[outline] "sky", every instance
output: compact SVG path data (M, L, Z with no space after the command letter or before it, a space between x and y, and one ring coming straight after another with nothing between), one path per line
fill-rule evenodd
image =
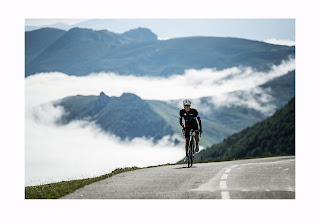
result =
M26 19L25 21L25 25L28 26L41 26L50 25L58 23L64 23L68 25L71 25L82 22L88 20L86 19L61 19L63 18L55 19L48 19L42 18L44 19Z
M159 39L167 39L179 37L198 36L209 36L232 37L242 38L254 40L265 41L269 43L283 44L292 46L295 42L295 18L281 19L93 19L89 20L83 19L25 19L25 26L47 26L59 23L78 26L84 28L91 28L97 30L106 29L113 32L120 33L139 27L145 27L150 29L157 34Z
M190 204L187 200L170 200L170 202L153 200L116 200L58 201L54 203L49 200L38 202L24 200L25 156L25 88L24 65L24 31L25 19L30 18L187 18L264 18L268 19L285 18L295 18L296 68L296 147L297 151L296 170L297 199L293 201L264 201L258 200L252 201L240 200L234 201L192 200L193 208L196 214L211 214L213 208L216 212L215 221L226 223L235 223L242 220L249 224L254 223L259 219L261 223L288 222L312 222L317 219L317 206L305 206L320 199L313 189L317 184L314 169L314 164L318 164L319 157L317 124L319 124L320 109L317 103L319 94L318 57L319 48L318 39L318 25L319 17L317 1L307 1L271 0L267 1L245 0L211 1L213 0L183 1L155 1L145 0L127 1L123 0L111 1L92 0L88 1L62 0L48 1L30 0L28 1L1 1L0 24L3 30L7 30L6 35L1 35L1 46L0 57L6 62L1 64L1 102L3 106L1 112L1 125L3 136L1 143L2 155L1 160L2 179L8 183L2 185L2 201L6 206L2 218L18 223L22 222L43 223L43 219L50 223L56 223L61 221L82 223L99 222L106 219L106 210L108 220L119 222L133 222L135 217L139 217L139 223L148 223L181 222L184 218L183 214ZM208 222L208 217L203 215L190 216L191 222ZM274 214L266 216L265 213L272 206ZM250 218L241 219L246 211L250 211ZM159 217L159 210L166 215Z

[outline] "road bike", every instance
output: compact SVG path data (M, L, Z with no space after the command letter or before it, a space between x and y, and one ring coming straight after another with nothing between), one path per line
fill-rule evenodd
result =
M190 132L190 139L189 141L187 154L188 158L188 168L192 167L194 159L196 144L195 136L200 133L200 131L191 129Z

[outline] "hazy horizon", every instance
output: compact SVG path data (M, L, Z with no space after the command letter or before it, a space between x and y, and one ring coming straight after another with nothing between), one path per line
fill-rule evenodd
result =
M39 26L39 28L45 26L59 28L67 30L74 27L89 28L96 30L101 30L106 29L112 32L121 33L140 27L148 28L158 36L158 39L162 40L181 37L200 36L208 36L231 37L262 41L274 44L291 46L295 45L295 19L25 19L25 26Z

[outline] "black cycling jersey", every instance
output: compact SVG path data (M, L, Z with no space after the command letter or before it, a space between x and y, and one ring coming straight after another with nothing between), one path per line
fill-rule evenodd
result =
M180 118L184 118L185 122L185 127L190 127L194 126L198 127L198 124L196 119L199 115L198 116L198 111L196 109L190 108L190 111L188 112L185 111L185 109L181 109L180 112Z

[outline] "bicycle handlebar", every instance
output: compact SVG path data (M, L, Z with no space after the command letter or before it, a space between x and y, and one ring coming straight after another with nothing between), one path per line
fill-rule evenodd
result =
M195 130L191 129L190 132L190 136L191 136L193 132L197 132L200 133L200 138L201 136L201 132L199 130Z
M201 132L199 130L195 130L191 129L189 133L190 133L190 135L191 137L192 134L191 133L194 132L200 133L200 138L201 136ZM185 136L185 132L186 128L184 127L183 126L182 130Z

